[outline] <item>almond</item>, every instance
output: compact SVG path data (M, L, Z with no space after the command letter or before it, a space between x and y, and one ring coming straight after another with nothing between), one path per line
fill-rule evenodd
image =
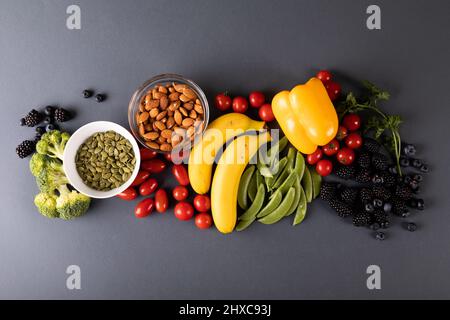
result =
M152 131L152 124L150 123L146 123L144 126L145 131L148 132L148 131Z
M156 117L157 122L158 121L161 120L166 116L167 112L168 111L164 111L160 112Z
M157 117L158 113L159 115L159 109L157 108L153 108L155 109L151 109L149 113L150 117L153 118Z
M182 120L182 126L186 128L187 128L193 125L194 123L194 119L190 118L184 118L186 119Z
M186 130L182 128L178 127L174 127L173 129L176 134L182 137L184 137L186 133Z
M161 132L161 136L165 138L166 139L171 139L172 135L172 130L168 129L163 130Z
M185 109L190 111L191 110L195 107L194 106L193 102L186 102L188 103L184 103L183 106Z
M176 92L174 92L169 95L169 100L173 102L173 101L177 101L179 99L180 95L180 93Z
M183 120L180 111L176 110L174 114L174 118L175 122L179 125L181 125Z
M197 114L195 110L191 110L189 114L189 117L193 119L196 119L197 118Z
M148 141L144 143L146 144L146 145L151 148L159 150L160 148L158 144L159 143L153 142Z
M178 135L174 135L172 138L171 143L172 143L172 147L174 147L179 144L182 140L182 137Z
M152 96L149 94L147 94L144 99L145 106L146 105L148 105L152 99Z
M144 112L139 115L139 119L138 122L141 123L142 123L148 120L149 116L149 113L148 112Z
M170 110L169 109L167 114L170 118L171 117L174 115L174 111Z
M142 137L145 133L145 129L143 124L141 123L138 128L139 128L139 133Z
M159 86L158 89L158 91L164 94L167 94L168 90L167 87L161 86Z
M186 117L188 116L188 114L187 110L182 107L180 107L179 110L182 115Z
M184 90L183 88L183 92L182 90L184 96L185 96L191 100L197 98L197 96L195 92L191 89L189 88L185 88Z
M180 100L183 102L187 102L191 100L190 98L183 94L182 93L179 97L179 101Z
M165 129L166 129L166 127L164 123L160 121L156 121L155 120L154 125L157 129L161 131Z
M168 89L170 93L171 93L175 92L175 90L171 85Z
M187 134L187 136L191 137L195 132L195 128L192 126L188 128L186 132Z
M203 107L199 104L195 104L194 109L198 114L202 114L204 113L203 111Z
M160 104L161 109L165 110L168 107L169 103L169 99L166 95L162 95L164 96L161 96L159 104Z
M157 99L159 100L162 96L163 94L161 92L157 91L156 92L152 94L153 98L153 99Z
M169 117L166 123L166 127L169 129L173 127L175 123L175 121L173 117Z
M172 150L172 146L170 144L166 143L162 144L161 143L160 150L163 151L170 151Z
M149 140L154 140L158 138L159 137L159 133L157 132L151 132L147 133L143 135L144 139Z
M147 103L146 104L146 109L147 111L158 107L159 105L159 100L151 99L153 100L151 100Z
M172 102L169 107L169 110L174 111L178 109L180 107L181 103L181 102L177 100L177 101Z
M166 139L164 137L160 136L159 136L157 140L159 144L161 144L166 143Z
M177 92L182 93L184 89L188 88L188 86L184 84L175 83L176 82L172 83L172 84L174 88Z
M201 105L201 102L198 98L195 100L195 104Z
M142 102L139 106L139 112L144 112L145 110L145 101L143 104Z

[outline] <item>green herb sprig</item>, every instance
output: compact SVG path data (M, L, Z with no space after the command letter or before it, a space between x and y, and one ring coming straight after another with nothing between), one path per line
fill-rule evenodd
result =
M378 101L387 101L390 97L389 93L377 87L369 81L363 81L363 85L367 91L367 97L361 101L358 101L352 92L348 93L345 100L337 107L340 120L348 113L355 113L363 111L368 111L374 114L367 121L365 132L373 131L374 138L379 141L380 141L384 133L387 143L386 147L391 152L392 152L396 160L396 164L399 175L402 175L400 166L401 146L401 137L399 131L400 125L402 122L401 117L397 115L389 115L383 112L378 106Z

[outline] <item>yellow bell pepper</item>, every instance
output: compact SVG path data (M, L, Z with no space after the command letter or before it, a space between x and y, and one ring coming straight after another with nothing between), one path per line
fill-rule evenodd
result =
M278 93L272 100L272 107L274 115L287 138L299 151L305 154L310 154L314 152L318 145L323 146L330 142L336 135L338 128L338 119L336 111L332 103L322 82L316 78L312 78L305 84L296 86L290 92L285 90Z

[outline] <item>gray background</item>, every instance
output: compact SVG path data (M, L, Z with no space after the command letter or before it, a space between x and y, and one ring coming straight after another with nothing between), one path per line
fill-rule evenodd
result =
M96 298L272 298L277 299L346 298L450 298L449 212L448 133L449 37L449 1L376 1L382 10L382 31L370 31L365 27L366 10L371 1L45 1L0 1L0 105L3 112L0 139L3 149L0 191L2 201L0 227L0 298L59 298L63 299ZM347 88L346 79L369 79L392 92L392 100L383 107L404 116L403 135L417 144L421 154L431 163L432 173L426 177L424 197L429 208L425 212L412 216L421 229L415 233L404 232L398 225L389 230L389 241L374 241L369 232L341 222L318 200L311 206L307 220L300 226L292 228L290 218L270 227L256 224L246 231L225 236L214 230L198 231L193 222L178 222L171 212L139 220L132 215L134 204L115 199L96 201L87 215L71 222L45 219L34 209L33 196L38 192L25 160L19 160L13 150L21 140L33 137L33 129L18 127L18 119L33 107L55 103L76 108L78 116L64 127L71 130L93 120L111 120L126 126L127 103L135 88L151 76L165 72L175 72L191 78L204 88L210 99L221 90L245 94L254 88L274 92L304 81L320 68L331 68ZM70 31L65 28L66 6L74 3L81 5L82 30ZM366 267L373 263L382 268L382 290L372 292L366 288ZM67 291L65 268L71 264L80 265L82 274L82 290ZM81 98L81 91L88 86L109 94L108 101L101 104Z

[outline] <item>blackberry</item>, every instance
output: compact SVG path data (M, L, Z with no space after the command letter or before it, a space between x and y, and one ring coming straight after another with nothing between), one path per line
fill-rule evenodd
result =
M375 153L372 157L372 164L376 170L385 171L388 169L388 158L383 154L379 153Z
M393 214L394 214L401 217L405 217L409 216L409 209L408 209L405 201L401 199L397 198L393 198L392 203L392 210Z
M395 195L399 198L405 200L409 200L412 196L412 191L410 187L406 185L397 185L395 192Z
M36 145L35 141L29 140L25 140L17 146L16 151L17 155L21 158L24 158L34 153L35 149L35 145Z
M386 213L390 213L392 209L392 204L388 202L387 202L385 203L384 203L383 207L383 211Z
M373 222L378 223L382 229L388 226L389 224L389 218L387 214L382 210L378 210L378 208L373 214Z
M384 187L385 186L389 188L392 187L396 184L396 177L393 175L385 171L379 173L383 180Z
M342 200L346 203L349 204L354 204L356 201L358 197L358 189L349 187L345 187L342 191L340 195Z
M37 111L38 110L32 109L24 118L25 124L29 127L33 127L40 123L42 119L42 114Z
M335 183L327 182L323 182L320 189L320 198L323 200L329 201L330 200L335 197L335 196L337 189L337 184Z
M355 177L356 171L355 167L353 165L349 165L347 166L341 165L336 168L334 172L336 176L346 180L351 179Z
M373 204L374 208L382 208L384 203L382 203L384 202L380 199L375 198L373 201Z
M375 223L371 223L369 227L371 229L375 231L379 229L380 227L380 225L378 223L374 222Z
M389 199L392 195L390 191L386 188L382 186L377 186L379 185L372 187L373 196L383 201L385 201Z
M364 140L363 145L366 150L372 153L374 153L378 152L380 148L380 144L375 140L371 138L367 138L367 136Z
M364 151L360 153L357 159L357 163L360 168L369 168L371 164L370 154L367 152Z
M365 226L369 224L371 219L369 214L365 212L361 212L353 216L352 221L352 222L354 226Z
M60 122L64 122L70 120L71 116L70 112L62 108L56 108L54 111L54 117L55 121Z
M334 210L335 210L339 217L346 217L352 215L353 213L353 211L351 207L345 203L335 198L332 198L329 202L330 207Z
M377 173L378 174L373 175L371 179L372 183L377 184L384 184L384 180L382 176L381 175Z
M356 182L361 183L369 183L371 180L371 173L369 169L363 168L357 171L355 178Z
M371 203L366 203L364 207L365 211L368 213L373 213L375 209L373 204Z
M366 203L371 202L372 198L373 198L373 194L371 190L367 188L362 188L359 193L360 199L362 203Z

